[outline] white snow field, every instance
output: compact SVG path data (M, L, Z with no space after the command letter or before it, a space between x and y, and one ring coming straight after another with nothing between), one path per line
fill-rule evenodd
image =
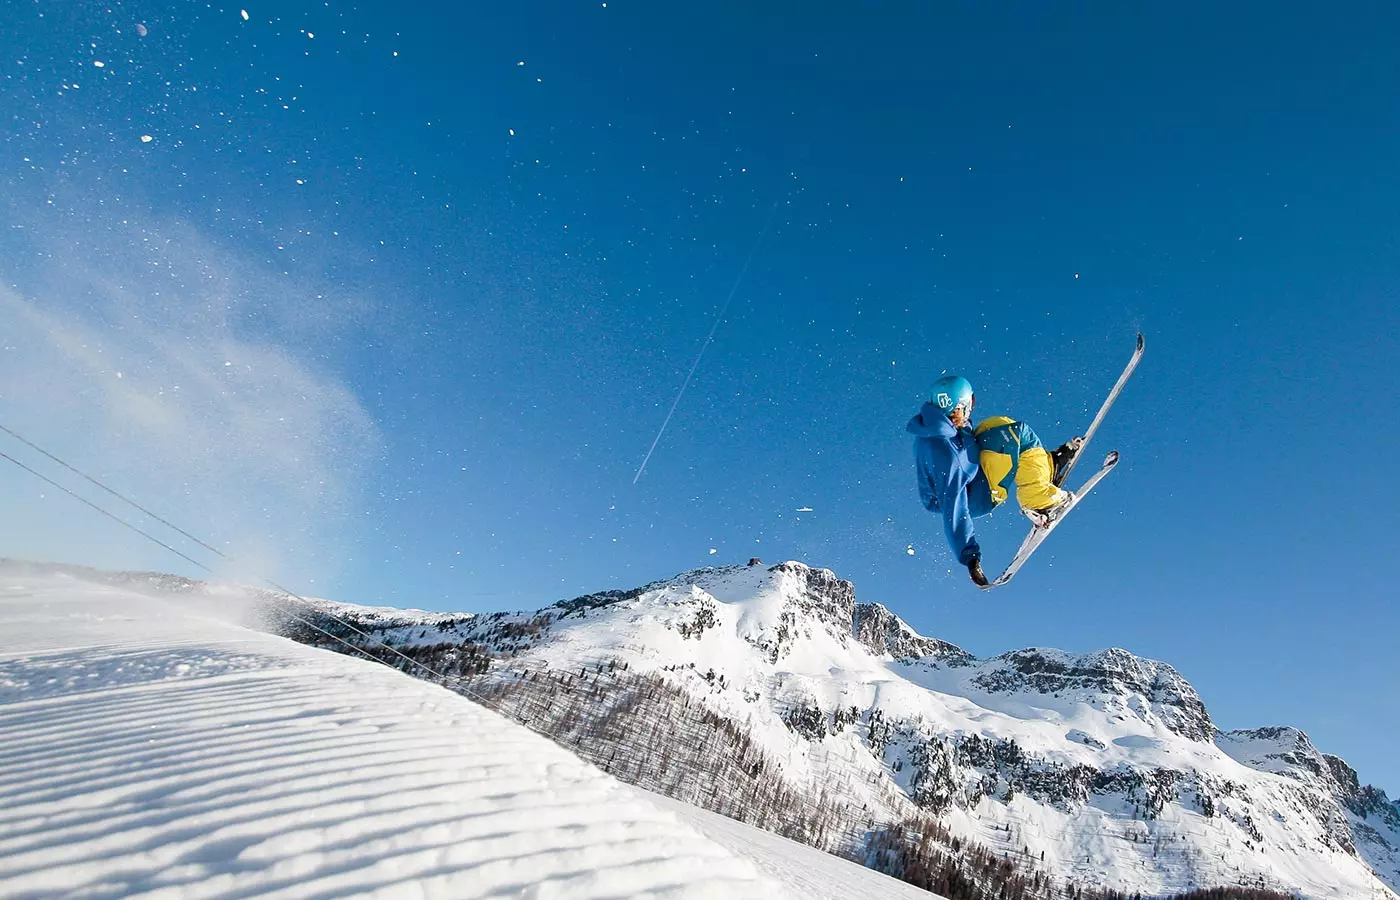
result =
M511 897L922 898L934 896L848 862L706 812L625 786L547 740L451 692L366 661L321 651L239 626L239 592L172 598L31 568L0 566L0 897Z

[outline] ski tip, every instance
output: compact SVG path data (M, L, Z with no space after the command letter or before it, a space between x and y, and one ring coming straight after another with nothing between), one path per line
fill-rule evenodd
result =
M1139 332L1137 335L1137 350L1140 352L1144 350L1145 346L1145 339L1143 333Z

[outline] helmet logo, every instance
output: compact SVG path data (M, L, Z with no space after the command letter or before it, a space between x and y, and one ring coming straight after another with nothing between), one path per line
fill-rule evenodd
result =
M953 399L947 392L939 392L936 397L936 401L940 409L947 410L953 406Z

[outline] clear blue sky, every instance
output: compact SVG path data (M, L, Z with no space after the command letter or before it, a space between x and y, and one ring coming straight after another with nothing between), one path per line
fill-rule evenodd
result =
M256 553L282 582L348 601L469 610L535 607L589 590L633 586L703 564L795 558L832 569L921 629L984 655L1033 644L1081 651L1116 645L1175 664L1199 689L1222 728L1296 724L1393 794L1400 790L1400 660L1389 648L1400 626L1393 572L1400 504L1394 393L1400 328L1400 10L1391 4L1315 7L1262 4L1007 6L788 4L258 2L245 5L25 1L0 10L4 323L0 417L238 555ZM1056 444L1084 427L1143 330L1149 352L1093 451L1120 448L1124 462L1009 588L983 595L952 562L937 520L919 507L905 422L945 369L973 380L981 414L1013 414ZM11 509L0 552L183 569L8 467L0 486ZM639 481L632 479L749 255L749 267ZM1010 554L1025 526L1007 509L980 528L993 567Z

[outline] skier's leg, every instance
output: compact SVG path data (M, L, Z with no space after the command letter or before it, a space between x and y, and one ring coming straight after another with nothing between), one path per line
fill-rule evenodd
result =
M1038 510L1049 509L1066 498L1066 492L1058 488L1053 482L1054 467L1051 456L1031 427L1024 423L1016 423L1015 428L1019 439L1020 455L1015 478L1018 502L1023 509Z
M979 466L988 483L993 505L998 505L1008 499L1010 487L1013 483L1020 453L1015 421L1007 417L992 417L980 423L975 431L979 449Z
M980 517L990 514L997 504L993 498L990 485L984 472L980 468L978 473L967 487L968 506L969 512L973 517Z

